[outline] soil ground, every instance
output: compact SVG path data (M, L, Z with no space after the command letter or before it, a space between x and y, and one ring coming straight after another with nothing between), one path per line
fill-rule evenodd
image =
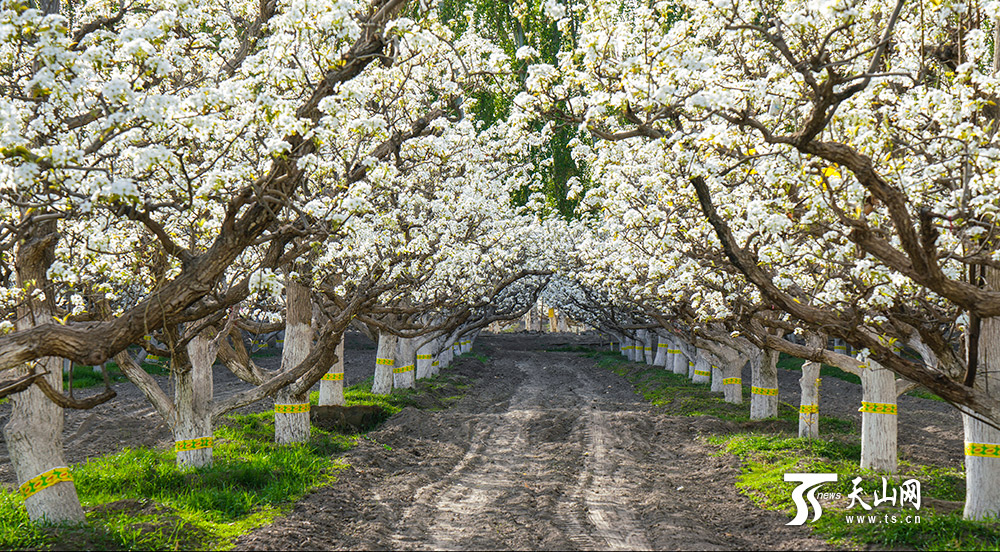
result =
M734 489L740 461L731 456L714 456L716 449L699 439L701 435L730 433L739 427L714 418L670 416L642 401L627 381L576 353L545 352L560 345L597 344L593 335L523 334L481 336L475 350L491 357L485 368L459 362L453 369L474 381L466 395L451 408L436 412L405 408L345 456L351 466L335 483L307 495L276 521L239 539L237 549L824 549L829 547L804 527L787 527L788 515L760 510ZM138 390L129 383L119 383L117 399L89 411L68 411L65 435L67 460L72 463L129 446L171 446L170 434ZM901 458L938 465L962 463L962 438L960 418L949 405L920 398L901 397L899 438ZM822 414L859 420L860 387L842 380L823 378ZM359 334L350 334L345 353L345 379L348 386L372 375L375 345ZM219 366L214 378L217 397L237 392L246 386ZM783 400L797 405L799 372L778 371ZM15 483L5 453L0 458L0 483ZM277 357L255 359L266 368L276 368ZM272 407L265 400L244 410L259 411ZM10 406L0 406L0 424L5 423ZM167 377L159 380L169 392Z

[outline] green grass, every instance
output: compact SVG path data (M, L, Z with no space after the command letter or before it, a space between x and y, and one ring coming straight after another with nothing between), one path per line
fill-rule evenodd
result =
M922 387L920 387L910 391L906 393L907 395L940 402L946 402L944 399Z
M88 510L88 526L75 527L34 525L29 523L20 498L12 491L0 491L0 548L96 548L131 550L206 548L227 548L236 536L267 523L292 502L310 490L333 480L335 473L347 466L333 458L355 444L356 438L326 432L314 427L310 443L278 446L274 442L273 412L229 417L215 432L214 462L211 467L184 471L175 465L175 452L145 448L129 449L72 466L74 481L82 505Z
M174 451L144 448L128 449L72 466L73 479L81 502L87 511L86 526L32 524L29 520L18 492L0 489L0 549L76 549L131 550L228 549L239 535L266 524L309 491L334 481L337 473L347 466L339 458L365 436L336 434L313 426L309 443L281 446L274 444L273 411L228 417L215 429L214 462L210 468L179 470ZM471 385L462 377L447 371L419 382L416 390L397 390L385 396L371 394L371 379L345 389L346 404L380 405L386 412L386 418L407 406L444 408L458 400ZM481 355L468 355L472 361L479 361Z
M881 474L860 468L860 444L855 426L851 421L821 417L823 439L803 439L796 437L797 411L786 403L780 403L777 423L748 422L748 405L730 405L709 391L709 386L693 383L685 377L667 372L661 368L627 362L618 352L592 351L585 354L601 366L627 378L646 399L671 414L693 416L708 415L740 423L741 432L707 437L708 442L719 447L719 454L733 454L741 460L741 471L736 484L738 490L763 508L787 512L790 518L795 514L791 494L797 483L783 481L785 472L839 473L838 482L824 485L822 492L839 493L845 498L853 491L853 478L861 477L865 500L871 505L874 491L881 491ZM902 523L848 524L844 516L865 513L860 506L848 512L849 499L842 498L824 506L824 515L810 527L833 544L850 548L897 548L923 550L958 550L971 549L1000 550L1000 526L995 523L972 522L961 519L961 506L965 496L965 481L962 465L945 467L913 464L902 460L893 483L912 478L920 480L923 505L919 512L910 506L888 508L883 505L872 511L878 515L920 515L920 523ZM857 376L824 365L820 374L859 383ZM800 370L803 360L784 356L779 361L780 368Z
M824 506L824 515L810 526L832 543L844 546L884 548L898 547L926 550L1000 549L1000 527L991 523L972 522L961 519L960 507L965 495L964 475L961 466L939 467L900 462L899 473L891 477L896 483L909 478L920 480L923 505L919 512L910 507L879 507L869 512L878 515L920 515L920 523L905 523L847 524L844 516L866 514L860 506L846 511L849 501L845 499ZM783 482L784 474L790 472L839 473L838 482L823 485L822 492L839 493L845 498L853 489L852 479L860 477L865 499L870 505L874 491L881 491L881 474L859 468L860 448L856 441L834 436L824 440L799 439L788 435L737 434L710 437L708 441L720 446L720 454L731 453L742 459L742 472L737 481L737 488L761 507L795 514L790 494L797 484Z
M713 416L727 421L739 422L745 426L757 426L798 428L798 406L779 400L777 420L750 421L749 413L750 388L743 385L744 404L726 403L718 393L711 393L709 384L695 384L685 376L666 371L661 367L631 363L617 352L603 351L592 351L585 356L597 359L597 365L624 377L633 384L643 397L669 414L688 416ZM857 429L853 421L820 415L821 432L856 433Z
M86 388L105 385L103 375L95 371L94 366L87 366L75 365L73 371L73 389ZM128 380L115 362L109 362L104 366L107 371L109 380L113 383ZM148 374L164 376L169 374L169 369L156 363L143 363L142 367ZM63 373L63 385L65 391L69 386L69 374Z

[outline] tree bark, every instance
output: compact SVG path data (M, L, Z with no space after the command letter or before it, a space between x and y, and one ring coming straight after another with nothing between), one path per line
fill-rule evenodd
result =
M964 518L979 520L1000 515L1000 431L963 412L963 424L965 435L966 497ZM974 385L996 398L1000 398L1000 317L982 318L980 330L978 368ZM1000 270L985 268L985 284L993 290L1000 290Z
M685 375L688 373L687 358L683 355L680 342L677 340L672 341L673 347L670 352L673 361L669 363L674 374Z
M656 366L665 367L669 356L668 351L671 346L666 338L661 334L657 333L657 338L656 353L654 357L653 365Z
M384 395L391 393L393 386L393 369L396 362L395 358L397 345L397 337L388 333L380 332L378 338L374 378L372 386L372 393Z
M862 415L862 433L861 468L893 473L897 472L897 420L896 383L894 373L869 359L869 365L861 370L862 389L863 395L861 411Z
M292 276L286 279L286 326L282 350L281 371L291 370L297 366L308 356L313 343L314 333L312 323L313 311L309 288L299 283ZM292 384L278 391L275 396L275 442L281 444L308 442L311 428L310 424L308 390L296 392Z
M758 350L752 355L750 360L752 377L750 420L760 420L777 417L778 398L777 363L779 353L771 348L763 351Z
M708 359L703 352L699 351L695 355L695 359L693 364L694 370L692 381L695 383L706 384L711 383L711 365Z
M416 351L416 379L422 379L432 376L432 371L434 359L434 344L435 340L431 340L423 343Z
M321 381L320 386L318 405L322 406L339 405L345 405L344 392L344 353L345 337L342 335L336 346L337 361L333 365Z
M12 406L10 420L4 429L7 446L29 517L33 521L84 523L85 517L63 455L62 435L64 426L64 409L51 402L38 387L33 385L27 389L11 396ZM18 285L26 291L27 298L17 309L16 329L20 331L52 322L53 302L48 286L47 271L53 261L58 236L55 221L43 223L27 223L28 235L18 244L15 256ZM57 357L44 357L31 363L37 372L48 372L43 378L53 389L62 390L62 359ZM43 298L31 298L36 289L49 291ZM26 375L30 369L26 366L16 370Z
M415 373L416 357L414 344L414 340L410 338L401 338L397 340L397 350L395 358L395 363L393 371L393 384L396 389L409 389L415 387Z
M179 467L188 468L208 466L212 464L213 452L212 402L213 396L213 380L212 367L215 361L217 348L213 346L211 337L208 333L191 338L186 347L190 366L180 370L176 365L172 370L175 386L174 407L176 422L172 429L177 453L176 461Z

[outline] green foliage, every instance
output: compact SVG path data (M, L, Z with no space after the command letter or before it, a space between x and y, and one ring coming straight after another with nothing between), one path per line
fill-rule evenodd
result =
M557 54L565 47L570 48L576 44L580 14L572 10L567 13L570 23L565 33L543 13L543 0L518 0L511 2L498 2L483 0L442 0L438 5L438 17L457 34L467 31L469 22L464 14L469 11L473 12L478 32L500 47L511 60L513 72L519 85L525 83L528 65L532 63L558 64ZM548 143L533 150L528 160L532 166L530 172L536 180L530 185L526 185L512 194L512 202L516 205L525 205L535 188L541 190L546 198L546 214L573 218L580 199L569 199L570 180L576 178L586 190L588 186L585 170L572 159L570 143L575 139L590 140L588 136L581 136L574 125L560 125L555 127ZM487 127L509 116L516 90L484 89L471 92L473 100L470 112ZM514 53L523 46L532 46L539 54L537 59L517 60ZM533 130L541 131L543 124L539 122Z

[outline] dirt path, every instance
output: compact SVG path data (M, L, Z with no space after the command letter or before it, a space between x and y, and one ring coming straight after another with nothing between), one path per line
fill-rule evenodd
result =
M592 361L571 353L544 353L529 338L483 337L478 343L493 359L468 394L454 407L442 413L405 409L346 456L351 467L336 483L300 500L289 514L239 540L236 548L265 549L365 548L370 549L814 549L827 547L806 529L786 527L787 516L757 509L733 487L739 469L736 459L710 456L714 450L696 439L700 433L727 430L727 422L702 418L674 417L653 413L625 380L594 366Z

